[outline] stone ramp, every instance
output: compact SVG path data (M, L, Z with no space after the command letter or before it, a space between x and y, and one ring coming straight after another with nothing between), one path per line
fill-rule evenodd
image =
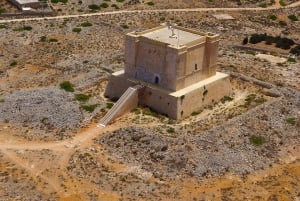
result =
M100 121L97 126L100 127L104 127L112 121L118 117L122 115L127 112L128 112L137 107L138 103L138 91L142 88L144 88L140 85L135 85L137 86L129 87L114 105L108 112Z

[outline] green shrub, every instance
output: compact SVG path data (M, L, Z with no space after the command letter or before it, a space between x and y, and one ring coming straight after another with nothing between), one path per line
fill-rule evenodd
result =
M41 36L40 38L40 42L46 42L46 36Z
M82 29L78 27L76 27L71 30L76 33L80 33Z
M286 4L284 0L280 0L279 2L281 6L286 6Z
M17 65L17 61L12 61L10 64L10 66L16 66Z
M165 17L160 17L160 21L165 21Z
M106 8L110 6L108 4L104 2L105 3L100 4L101 9L102 8Z
M166 131L169 133L174 133L175 131L176 130L172 127L169 127L169 129L168 127Z
M89 101L90 96L89 95L81 94L75 94L75 98L77 101L86 102L88 99Z
M51 0L51 3L56 3L60 2L65 4L69 1L67 0Z
M124 2L124 0L115 0L118 2Z
M289 62L295 63L296 62L295 58L292 58L290 57L286 60Z
M116 8L114 9L119 9L119 7L115 4L113 4L110 6Z
M84 22L80 24L82 25L80 26L85 27L89 27L93 25L89 22Z
M242 44L244 45L248 44L249 40L248 41L248 37L245 37L243 40Z
M0 14L4 13L6 10L0 7Z
M7 26L3 24L0 24L0 29L7 29Z
M152 6L154 6L154 3L152 2L147 2L147 5Z
M85 111L89 112L93 112L96 108L98 105L99 104L94 104L92 105L83 105L82 107Z
M92 4L88 6L89 9L94 10L100 10L100 6L99 6L95 4Z
M296 123L296 119L294 118L289 118L285 120L288 124L293 125L297 124Z
M49 42L57 42L59 41L55 38L51 38L50 37Z
M18 27L13 29L13 31L20 31L18 32L24 31L28 31L32 30L32 27L30 26L24 26L22 27Z
M265 143L266 141L264 137L260 136L253 135L249 137L249 139L250 143L256 146L259 146Z
M0 103L6 102L5 101L5 99L4 98L0 98Z
M123 24L120 26L124 29L128 29L130 27L128 25L124 24Z
M289 15L288 18L292 21L298 21L298 18L294 15Z
M277 16L273 14L271 14L267 17L272 20L276 20L277 18Z
M221 100L222 103L224 103L228 101L228 102L233 100L233 98L228 96L224 96Z
M114 103L110 102L108 102L107 104L106 102L106 106L109 110L110 109L113 107Z
M70 92L74 92L73 84L72 83L68 81L63 81L65 82L60 83L60 88L65 90L66 91Z
M299 57L300 53L300 45L299 45L295 47L290 50L290 53L296 55L298 55Z

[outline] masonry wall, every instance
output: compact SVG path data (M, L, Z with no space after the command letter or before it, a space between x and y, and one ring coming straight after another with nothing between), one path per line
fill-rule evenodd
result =
M229 96L232 92L229 76L224 78L223 78L198 88L193 91L190 92L185 94L178 101L177 115L178 119L183 118L190 116L193 112L196 112L202 109L206 106L211 105L218 102L225 96Z

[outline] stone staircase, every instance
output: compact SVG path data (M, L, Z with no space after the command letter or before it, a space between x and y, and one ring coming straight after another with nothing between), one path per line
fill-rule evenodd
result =
M135 85L137 86L129 87L114 105L100 121L97 126L100 127L104 127L112 121L118 117L122 115L127 112L128 112L137 107L138 103L138 90L139 90L144 87L140 85Z

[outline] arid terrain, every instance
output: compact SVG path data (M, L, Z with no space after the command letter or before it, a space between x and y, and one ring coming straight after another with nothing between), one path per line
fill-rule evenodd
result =
M162 0L144 1L133 0L115 1L88 0L84 1L70 0L66 3L52 3L55 13L52 17L35 16L17 17L0 17L0 201L21 200L57 200L66 201L89 200L202 200L213 200L228 201L233 200L300 201L300 57L289 54L290 50L300 44L300 23L293 16L300 20L300 1L248 1L226 0L221 3L215 0L173 1ZM103 96L110 73L124 68L124 38L126 33L148 29L169 21L181 26L221 34L217 71L230 74L233 94L214 105L193 113L191 117L178 122L156 113L149 108L139 107L103 128L96 125L114 103ZM280 49L273 44L242 42L251 38L251 34L264 34L285 37L296 42L288 49ZM19 12L7 2L1 2L0 7L8 13ZM229 14L233 19L220 19L220 14ZM99 5L100 9L89 9L92 4Z

